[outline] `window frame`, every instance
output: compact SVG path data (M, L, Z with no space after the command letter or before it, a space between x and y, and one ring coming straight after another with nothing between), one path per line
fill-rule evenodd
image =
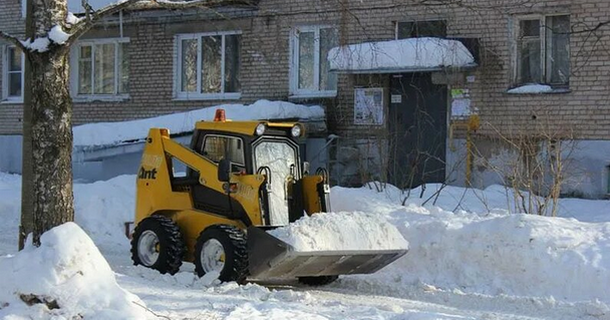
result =
M226 35L242 35L242 30L230 30L226 31L176 34L174 44L175 51L174 68L174 100L237 100L241 98L242 88L237 92L225 92L225 83L224 79L225 75L226 47ZM201 89L202 81L201 75L203 66L202 55L202 37L221 36L222 40L221 48L222 52L221 59L221 93L203 93ZM182 40L197 40L197 88L196 92L188 92L182 91L182 70L183 65L182 56ZM239 68L242 69L242 56L240 52ZM240 42L240 50L241 52L243 47Z
M9 89L10 75L11 71L9 70L10 66L9 55L9 50L14 49L19 49L15 46L11 45L5 45L2 51L2 103L23 103L24 97L25 65L25 55L21 52L21 96L10 96Z
M74 101L91 101L95 100L102 101L120 101L129 99L130 95L129 93L119 93L120 72L119 49L119 44L130 43L130 37L122 37L120 38L110 38L88 39L79 40L71 49L71 61L70 65L71 69L71 89L71 95ZM115 49L114 74L114 94L97 94L93 93L89 94L79 94L79 69L80 51L81 47L86 46L94 47L103 44L114 44ZM91 85L94 86L95 68L95 62L94 49L92 49L92 70L91 74L92 80ZM129 53L124 52L122 57L128 57ZM129 73L129 77L131 81L131 76Z
M337 97L337 89L333 90L320 90L320 42L320 35L321 29L335 29L338 31L336 26L325 24L319 25L306 25L293 27L290 32L290 41L289 45L290 55L289 84L290 97L295 98L312 98ZM299 37L299 32L311 32L314 31L314 87L319 89L299 89L299 63L300 59L299 46L300 42ZM338 78L337 81L336 87L338 87Z
M394 39L397 40L414 38L418 38L422 37L418 35L414 37L412 36L405 38L399 38L399 24L404 23L411 23L415 25L419 24L439 22L444 24L444 35L442 36L435 36L438 38L446 38L447 36L448 24L448 20L439 18L439 19L416 20L401 20L395 21L394 26L395 27L394 34ZM430 36L424 36L427 37L432 37Z
M562 12L548 14L534 14L517 16L512 19L513 22L511 36L512 34L512 52L511 56L512 64L512 81L513 87L517 87L530 84L538 84L547 85L554 89L561 91L569 89L570 85L570 79L564 84L550 82L551 70L547 52L551 46L548 43L549 39L549 35L547 27L547 19L552 17L563 16L567 16L571 20L571 14ZM526 21L529 20L538 20L540 24L540 69L542 81L537 83L520 82L520 58L519 45L521 29L521 21ZM570 70L572 63L571 58L571 37L569 43L569 66Z

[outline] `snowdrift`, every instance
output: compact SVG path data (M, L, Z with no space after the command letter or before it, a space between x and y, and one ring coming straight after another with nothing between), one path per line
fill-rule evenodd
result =
M320 213L310 216L306 216L287 226L268 231L273 236L293 246L295 250L304 252L315 251L381 250L408 249L408 244L399 232L396 227L391 224L382 216L369 213L357 212L342 212L338 213Z
M29 246L15 255L0 258L0 318L26 319L146 319L144 303L136 296L124 290L118 286L111 268L88 236L75 223L68 223L53 229L41 236L41 247Z
M420 189L413 190L405 205L401 205L401 191L390 186L384 192L378 193L368 188L351 189L335 187L331 190L331 206L338 212L367 212L371 219L386 220L409 244L409 253L374 275L344 277L345 281L365 285L370 284L389 290L399 290L407 285L425 284L451 291L455 290L472 293L549 297L570 301L599 300L610 304L610 292L607 288L610 278L610 201L564 199L560 200L560 215L574 218L551 218L509 213L510 205L504 188L496 186L483 190L445 187L434 205L424 202L437 191L438 186L428 185L425 191ZM127 262L128 242L123 233L123 222L133 219L135 176L123 176L108 181L75 185L76 220L104 252L118 250ZM337 228L349 230L348 220L341 219L324 224L321 215L293 224L293 232L302 233L300 244L289 236L275 235L294 245L319 249L330 243L372 243L387 236L384 229L372 230L367 226L358 229L351 238L336 239L312 237L309 228L332 235ZM19 216L19 192L20 176L0 174L0 217L6 222L0 230L5 237L0 236L1 245L12 251L16 246L16 235ZM4 263L0 270L9 270ZM391 240L379 240L385 244ZM364 239L374 233L372 238Z
M75 206L75 220L78 225L81 226L96 243L102 243L109 247L116 247L122 250L129 246L129 241L125 235L124 228L125 222L134 220L135 200L135 185L136 177L133 175L124 175L105 181L100 181L89 184L74 184Z
M501 294L524 296L541 296L574 301L598 299L610 303L610 292L606 289L610 280L610 223L583 223L574 219L552 218L521 214L470 212L455 213L431 206L426 208L412 202L421 202L414 192L412 200L408 200L406 206L401 206L392 187L387 194L374 192L368 188L350 189L334 187L331 191L332 208L343 210L353 210L356 206L359 210L374 211L385 216L395 225L410 244L410 253L371 277L361 278L362 281L398 287L402 284L412 284L423 283L451 290L456 289L470 293ZM495 191L484 195L494 201ZM452 203L452 199L442 199L445 195L441 194L441 202Z

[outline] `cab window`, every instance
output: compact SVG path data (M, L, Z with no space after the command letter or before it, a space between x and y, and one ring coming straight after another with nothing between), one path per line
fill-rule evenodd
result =
M230 161L237 165L245 166L244 155L244 146L243 142L240 138L216 135L206 135L201 150L201 154L205 157L214 162L217 163L226 155Z

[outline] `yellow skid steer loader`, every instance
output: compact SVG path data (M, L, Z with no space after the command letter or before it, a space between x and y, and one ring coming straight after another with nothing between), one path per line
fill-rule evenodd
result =
M287 225L306 215L329 211L329 188L327 171L321 168L313 175L309 174L308 165L302 158L298 142L304 134L304 127L298 123L277 123L261 121L235 122L224 120L224 110L218 110L213 122L197 121L190 148L171 140L167 129L150 129L146 142L137 179L136 224L132 240L132 257L134 264L156 269L162 273L176 274L183 261L194 262L199 277L211 272L217 272L221 281L243 282L248 277L256 279L283 278L298 278L301 282L313 285L330 283L342 274L362 274L375 272L405 254L407 250L385 250L298 252L290 245L268 234L266 230ZM186 173L179 177L174 171L174 164L179 162L186 166Z

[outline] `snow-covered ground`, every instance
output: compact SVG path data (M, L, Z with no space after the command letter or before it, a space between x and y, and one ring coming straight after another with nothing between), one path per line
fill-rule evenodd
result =
M317 288L304 287L292 282L251 283L241 287L235 283L219 284L209 279L195 278L192 264L186 264L176 276L162 275L146 268L131 266L129 244L123 233L123 222L131 220L134 206L135 176L123 176L111 180L75 186L76 221L94 241L115 273L119 286L139 297L149 310L147 314L152 319L157 315L174 319L473 319L610 319L610 290L606 290L610 277L610 201L561 199L559 214L562 218L550 218L508 213L512 208L505 189L497 186L482 190L448 187L443 189L438 198L432 197L439 186L429 184L425 190L415 189L402 206L405 194L391 187L379 193L367 188L356 189L332 188L332 211L341 212L361 211L380 216L394 225L409 243L409 253L388 267L372 275L346 276L329 286ZM0 217L4 223L0 225L0 255L15 254L20 204L20 176L0 174ZM11 319L4 308L0 307L0 319Z

